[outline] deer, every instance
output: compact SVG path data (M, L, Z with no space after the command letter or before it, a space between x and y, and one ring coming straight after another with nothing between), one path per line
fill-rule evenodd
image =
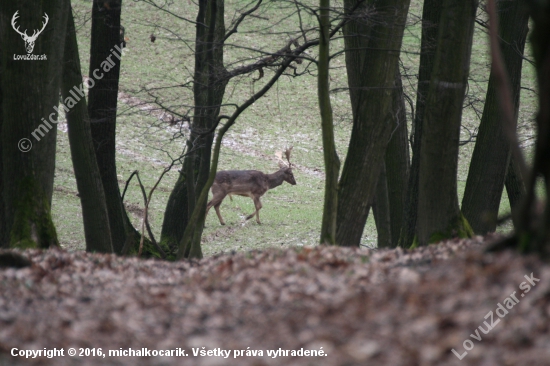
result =
M212 200L207 205L206 216L211 208L214 207L221 225L226 225L220 213L220 206L222 202L228 194L232 200L231 195L237 195L249 197L253 200L256 210L251 214L246 217L247 221L256 215L256 222L260 225L259 211L262 207L260 198L269 190L279 186L285 181L292 185L297 185L292 170L292 165L290 157L292 146L284 151L288 164L282 160L282 152L275 153L279 159L279 165L280 169L276 172L271 174L266 174L256 170L238 170L218 171L211 189L213 196Z

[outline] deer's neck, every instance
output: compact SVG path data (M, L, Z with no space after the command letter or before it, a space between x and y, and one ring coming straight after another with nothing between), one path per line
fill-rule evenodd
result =
M284 179L283 180L284 177L281 170L277 172L271 174L267 174L268 180L269 189L271 189L281 185L283 183Z

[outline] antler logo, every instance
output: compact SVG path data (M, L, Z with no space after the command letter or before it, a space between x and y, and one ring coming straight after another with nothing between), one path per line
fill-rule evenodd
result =
M27 36L27 29L23 32L19 31L19 25L16 29L16 20L19 16L17 10L12 17L11 24L14 30L19 34L20 34L25 43L25 47L28 54L32 53L34 48L36 39L42 32L46 26L48 22L49 18L45 12L43 17L45 21L43 23L42 29L38 31L39 30L34 30L32 36Z

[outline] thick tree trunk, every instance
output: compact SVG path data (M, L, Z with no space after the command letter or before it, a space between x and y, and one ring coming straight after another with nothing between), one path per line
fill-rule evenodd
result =
M89 78L94 81L94 86L89 90L88 103L88 110L91 123L91 130L97 162L101 177L108 210L112 246L115 253L121 254L126 241L134 229L126 218L119 188L116 167L116 118L120 65L120 60L112 53L111 49L118 53L122 47L120 39L120 28L121 2L94 0L92 6L92 22ZM98 79L98 72L94 75L95 70L99 70L103 76ZM112 65L106 68L106 60Z
M457 174L459 139L462 108L468 78L475 16L478 0L466 0L458 2L451 0L444 0L436 56L426 104L421 144L418 225L418 244L423 245L451 237L464 237L472 235L471 229L459 210L457 191Z
M442 9L442 0L425 0L423 8L422 23L421 50L418 83L416 101L416 111L413 126L412 155L412 159L405 200L404 214L400 236L399 245L404 248L408 248L412 245L417 233L419 174L421 150L421 144L423 124L426 105L426 100L428 95L433 67L435 60L437 40Z
M188 218L196 208L197 199L196 192L201 192L209 179L211 153L214 134L203 134L213 127L217 119L227 83L226 72L223 57L223 40L225 35L224 16L224 4L223 0L210 1L200 0L197 21L194 84L194 99L195 107L192 128L192 133L188 141L188 156L186 156L183 168L185 175L178 180L185 180L186 190L178 189L178 193L187 197L175 196L172 199L187 203ZM206 201L198 207L200 211L199 222L195 225L191 243L186 249L185 257L202 257L200 242L204 225ZM179 223L166 223L166 227L176 229L171 232L165 232L165 238L171 237L181 241L183 232L187 223L180 220ZM174 205L169 201L167 208Z
M86 250L90 252L97 252L112 253L111 235L103 187L94 151L85 96L81 95L72 109L66 114L68 125L68 133L74 170L82 208L82 212L86 242ZM61 91L63 101L74 100L75 89L82 85L82 76L76 34L72 12L69 5L62 82Z
M55 228L52 221L50 212L55 163L56 135L57 116L54 109L59 103L60 67L63 55L68 4L66 0L48 2L28 1L2 3L0 10L2 58L0 63L2 67L1 88L4 92L2 98L2 130L0 134L2 155L2 193L4 208L4 238L8 237L11 247L38 247L45 248L58 244ZM28 29L27 34L32 34L32 29L39 30L46 21L45 13L49 19L42 32L35 42L32 56L46 55L47 59L30 61L14 60L14 55L27 55L25 45L20 35L11 29L10 21L18 10L16 22L21 30Z
M399 69L396 72L395 87L392 98L392 112L389 118L393 127L391 137L387 149L385 159L385 166L387 181L387 185L389 204L391 232L391 247L397 247L404 218L404 207L408 181L410 168L410 158L405 105L401 77Z
M402 38L409 5L409 0L376 0L362 3L351 20L344 27L348 80L353 116L353 127L347 156L343 168L339 186L338 199L337 229L336 240L339 245L348 246L358 246L375 192L392 128L387 117L391 110L394 84ZM357 5L358 0L345 0L344 5L348 11Z
M510 153L509 142L505 135L494 72L491 72L484 109L471 162L462 204L462 211L475 233L481 235L495 231L498 213L507 170L511 168L510 174L514 173L513 168L509 162ZM507 70L512 89L513 104L516 123L519 107L519 103L523 54L528 27L528 15L524 8L524 3L518 0L498 2L500 47Z

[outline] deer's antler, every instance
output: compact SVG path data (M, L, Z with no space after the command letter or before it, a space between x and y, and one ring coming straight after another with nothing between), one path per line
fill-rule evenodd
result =
M293 166L292 165L290 161L291 152L293 148L294 147L289 147L291 148L287 148L284 152L287 162L284 161L283 156L283 152L281 151L277 151L275 152L275 156L277 157L279 165L281 168L285 167L289 168Z
M19 18L18 11L18 9L14 14L11 21L11 24L14 30L23 37L28 37L26 33L26 29L24 33L20 31L19 30L19 26L16 27L16 19Z
M35 30L30 38L35 39L40 35L45 28L48 23L49 19L48 15L45 12L43 17L45 21L43 23L42 29L39 31Z
M287 159L289 166L290 168L292 165L290 161L290 158L293 147L292 145L291 147L286 149L285 151L285 155Z
M32 36L28 36L26 32L27 30L26 28L24 32L19 31L19 26L16 26L16 21L19 17L18 13L18 9L14 14L11 21L11 24L14 30L19 34L27 41L34 41L42 32L45 28L48 23L49 19L48 15L45 12L43 17L44 19L42 29L38 30L34 30L33 34Z

